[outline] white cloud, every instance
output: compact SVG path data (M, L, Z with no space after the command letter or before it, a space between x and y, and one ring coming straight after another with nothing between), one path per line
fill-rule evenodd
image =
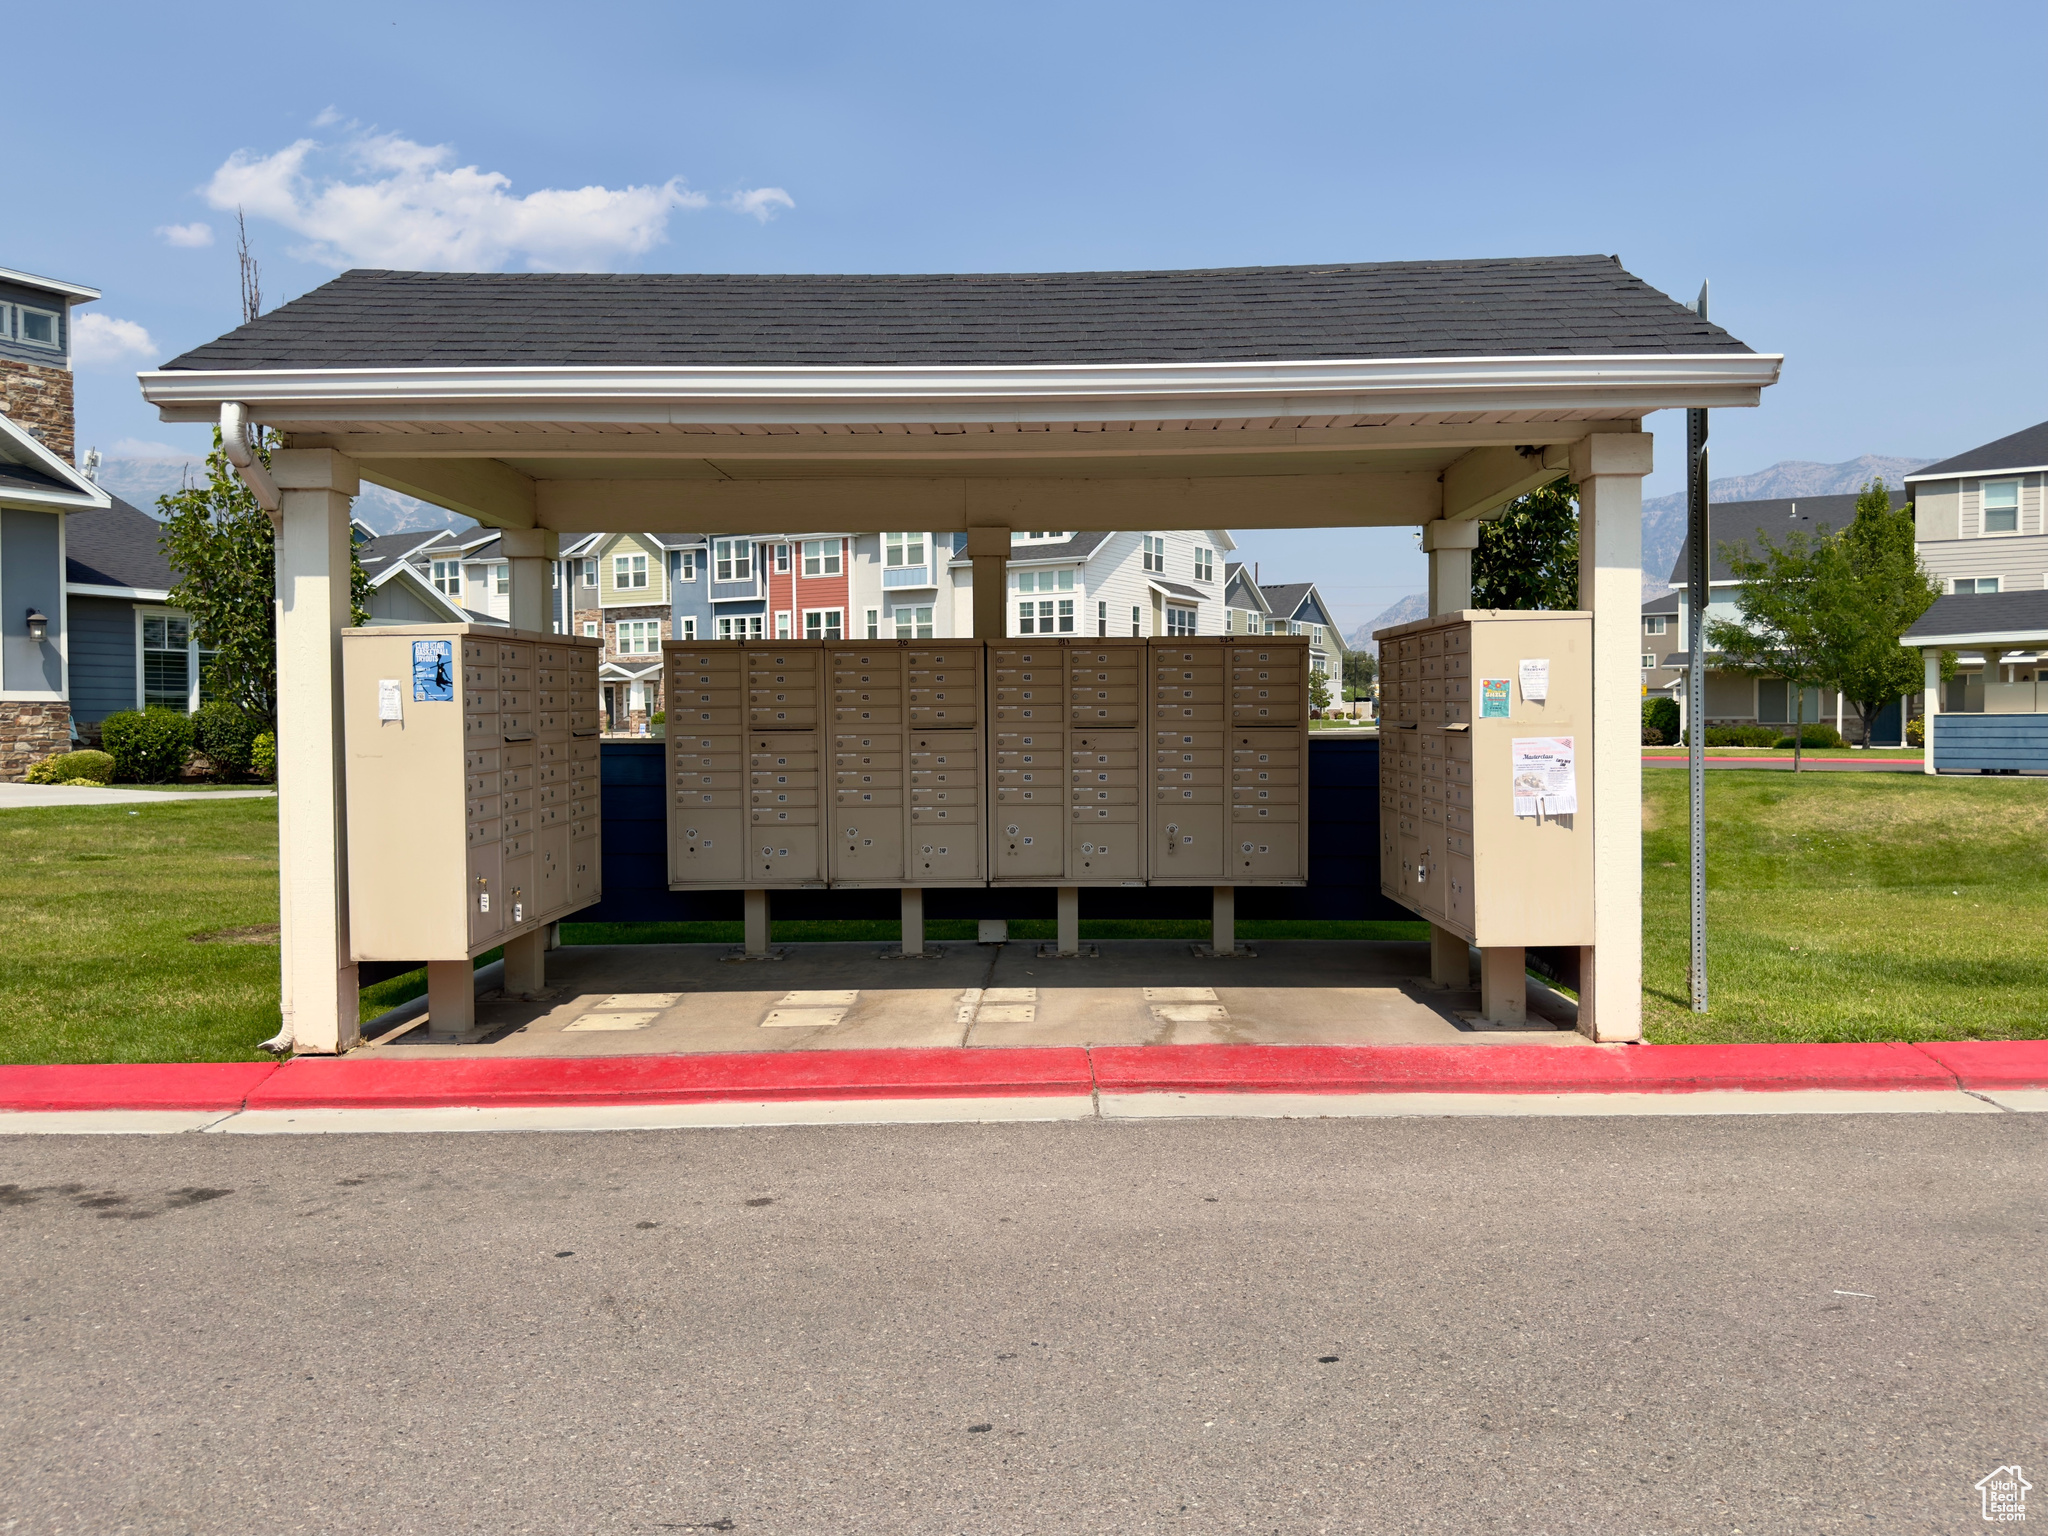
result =
M332 126L342 121L342 115L335 106L330 105L322 110L311 122L315 128Z
M456 163L452 146L420 144L395 133L359 133L335 146L303 138L267 156L239 150L219 167L204 190L210 205L272 220L304 238L291 255L336 269L357 266L439 270L490 270L514 261L539 270L602 270L664 242L673 212L707 208L711 200L676 177L658 185L544 189L516 196L506 175ZM794 201L780 188L733 193L724 206L763 220Z
M158 226L154 232L171 246L183 248L203 248L213 245L214 235L212 228L204 222L196 221L188 224Z
M733 193L725 201L725 206L734 211L751 215L764 223L772 218L777 207L795 209L794 199L783 189L776 186Z
M165 443L133 438L121 438L106 452L110 457L152 459L195 460L202 456L185 447Z
M79 315L73 322L73 358L77 363L88 365L119 362L127 358L154 356L160 349L140 323L96 313Z

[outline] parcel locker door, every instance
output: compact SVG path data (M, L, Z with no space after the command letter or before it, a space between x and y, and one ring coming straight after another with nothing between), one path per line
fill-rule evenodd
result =
M1281 824L1271 825L1236 823L1233 828L1238 840L1236 852L1237 878L1241 883L1258 883L1264 881L1297 881L1305 878L1301 857L1300 830L1299 825Z
M537 902L535 857L531 852L505 861L503 878L504 938L510 940L533 930L540 911Z
M1143 877L1141 830L1134 813L1129 821L1113 822L1099 819L1074 821L1069 828L1069 857L1074 879L1080 882L1141 882Z
M828 878L835 883L902 883L905 878L903 841L905 812L899 803L886 806L840 806L827 813L831 817L827 847Z
M535 913L553 914L567 905L569 886L569 835L567 826L543 826L536 836L535 897Z
M747 876L746 811L736 806L729 808L694 809L680 806L675 810L670 872L671 883L730 887L744 883Z
M467 852L469 878L468 891L469 942L472 948L494 944L504 927L505 909L502 900L502 860L500 843L492 842L471 847Z
M999 805L990 809L992 858L991 873L993 879L1059 879L1065 874L1064 841L1066 814L1064 807L1056 803L1042 806Z
M1154 879L1221 883L1225 879L1227 834L1230 830L1227 807L1217 804L1188 804L1155 806L1155 857L1151 873Z

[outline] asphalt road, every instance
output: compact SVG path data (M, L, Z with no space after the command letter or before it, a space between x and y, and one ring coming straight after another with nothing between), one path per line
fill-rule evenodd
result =
M2042 1248L2048 1115L1251 1122L1247 1121L443 1136L20 1138L0 1141L0 1532L816 1532L1958 1532L1983 1528L1972 1484L2006 1461L2048 1490Z

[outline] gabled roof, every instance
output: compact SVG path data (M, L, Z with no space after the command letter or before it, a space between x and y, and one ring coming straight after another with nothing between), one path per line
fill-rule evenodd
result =
M1645 615L1658 614L1676 614L1680 609L1681 592L1675 589L1658 597L1643 601L1642 611Z
M1254 580L1242 562L1226 562L1223 581L1224 600L1228 603L1233 593L1248 595L1257 608L1243 611L1254 611L1270 615L1272 610L1264 592Z
M1147 578L1147 586L1168 596L1195 601L1207 601L1207 594L1195 587L1154 576Z
M166 593L179 579L161 546L162 523L119 498L112 498L110 507L72 512L65 519L66 582L73 585L111 587L150 593Z
M412 557L424 556L429 546L447 545L451 553L458 547L452 534L444 530L408 530L395 533L377 535L357 545L358 557L364 567L374 578L379 572L406 562Z
M1724 545L1745 543L1754 555L1759 552L1759 536L1766 536L1780 545L1788 533L1799 532L1811 537L1824 527L1840 533L1855 520L1855 493L1753 501L1709 503L1709 532L1714 546L1710 581L1731 581L1737 579L1725 561ZM1689 540L1681 543L1669 579L1672 584L1682 586L1688 581Z
M0 502L55 511L109 507L114 499L6 414L0 412Z
M1910 646L1957 644L2000 645L2048 640L2048 590L2039 589L2008 592L1946 595L1938 598L1902 638L1902 644Z
M1272 613L1293 619L1314 591L1313 583L1291 583L1287 584L1266 584L1261 588Z
M0 268L0 282L43 291L77 303L92 302L102 297L100 290L64 281L39 276L16 270Z
M2044 422L1920 469L1904 477L1907 484L1962 475L2048 469L2048 422Z
M887 366L1576 355L1748 353L1744 344L1626 271L1613 256L1573 256L1164 271L1003 274L830 275L350 272L165 365L170 370L567 366Z

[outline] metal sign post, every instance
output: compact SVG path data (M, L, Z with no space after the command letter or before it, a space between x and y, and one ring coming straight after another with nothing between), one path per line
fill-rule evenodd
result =
M1687 410L1688 460L1687 502L1688 518L1688 668L1686 672L1691 864L1691 942L1690 993L1692 1010L1701 1013L1708 1011L1706 948L1705 751L1705 702L1706 616L1711 566L1708 489L1708 412L1704 409ZM1708 314L1708 287L1704 282L1695 306L1703 320Z

